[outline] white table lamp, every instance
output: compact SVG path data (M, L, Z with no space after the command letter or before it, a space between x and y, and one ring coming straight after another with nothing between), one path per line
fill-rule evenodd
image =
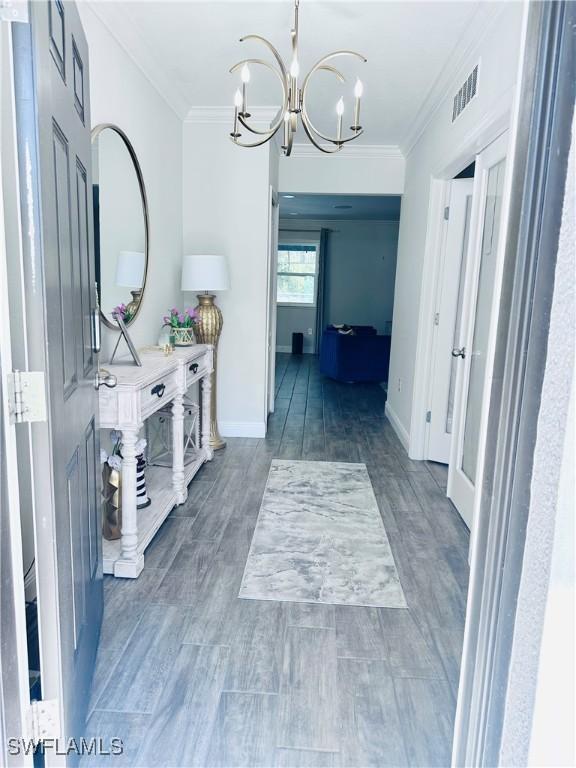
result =
M230 286L229 276L226 258L221 255L196 254L183 256L181 287L183 292L190 291L198 292L197 321L194 332L198 343L214 345L214 368L212 376L211 403L210 445L214 451L223 448L225 444L218 431L216 406L217 396L217 347L223 324L223 319L221 311L214 303L215 296L213 292L227 290Z

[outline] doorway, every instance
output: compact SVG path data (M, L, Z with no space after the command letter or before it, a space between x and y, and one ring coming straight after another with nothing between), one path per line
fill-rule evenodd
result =
M323 334L328 326L354 328L380 336L378 354L383 356L379 381L386 390L394 296L398 233L401 199L398 195L356 195L294 194L282 191L279 195L279 221L278 246L270 256L271 269L270 302L275 295L276 329L274 349L269 348L269 371L273 368L277 354L293 354L293 334L296 354L320 355ZM274 399L269 393L269 403Z
M443 223L437 259L437 279L433 309L434 328L431 340L431 361L426 428L426 459L448 465L447 495L452 500L469 529L472 527L475 483L480 441L480 424L484 394L483 388L486 372L486 345L496 309L492 298L498 294L496 282L496 264L500 239L500 222L508 135L506 131L477 154L475 160L450 181L442 182L445 205L435 214L443 217Z
M468 527L472 529L474 501L481 448L481 422L484 399L484 385L487 372L487 349L490 331L498 310L493 298L497 295L497 263L500 244L501 218L508 140L507 132L478 155L477 162L477 178L470 244L464 280L462 314L453 355L458 362L455 381L454 412L455 416L454 435L451 446L447 494L459 511Z

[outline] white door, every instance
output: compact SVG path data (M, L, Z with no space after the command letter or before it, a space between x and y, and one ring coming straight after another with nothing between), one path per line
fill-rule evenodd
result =
M277 303L277 270L279 223L279 208L277 196L272 187L270 187L269 222L269 229L268 238L269 248L268 299L268 328L267 351L267 410L264 418L267 419L269 414L274 412L275 406L275 386Z
M97 648L103 606L102 583L98 396L94 384L97 365L92 319L95 315L95 268L93 238L88 46L75 3L45 0L29 3L30 25L21 24L13 28L17 124L21 194L28 204L22 207L23 271L30 324L28 338L30 359L46 371L48 399L48 425L32 425L35 494L43 493L34 508L42 697L59 701L63 737L82 736ZM48 767L65 760L48 749L44 760Z
M449 204L446 209L447 221L434 320L435 326L430 405L427 459L448 465L453 429L453 419L457 361L452 355L452 351L460 336L466 257L469 239L473 189L473 178L449 181Z
M451 449L447 492L467 525L471 529L480 450L480 427L484 402L484 386L487 374L487 347L491 325L495 321L493 305L497 261L501 228L501 214L506 163L508 135L504 134L477 156L474 190L474 206L471 225L471 235L466 268L461 332L452 353L457 363L456 390L454 410L454 434Z

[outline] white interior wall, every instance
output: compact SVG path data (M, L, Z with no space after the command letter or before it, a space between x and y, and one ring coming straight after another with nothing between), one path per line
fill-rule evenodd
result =
M137 348L157 343L163 316L168 308L180 301L179 283L182 251L182 120L168 104L102 22L86 4L80 3L79 10L89 46L91 115L92 126L106 122L117 124L127 135L133 145L141 166L148 200L150 228L148 278L141 311L128 330ZM102 361L107 360L117 337L116 333L103 327Z
M438 106L423 132L406 156L405 183L400 224L391 357L387 410L393 424L403 440L410 436L410 456L423 459L423 446L418 444L415 420L425 420L426 404L420 401L419 388L428 376L421 364L423 357L416 349L421 330L419 311L424 291L431 290L423 282L431 184L433 178L449 178L467 165L482 148L492 129L501 132L506 126L513 99L517 72L523 7L521 3L503 3L499 12L468 54L445 98ZM478 62L480 66L478 93L453 124L452 119L453 94ZM422 322L433 322L431 316Z
M186 253L222 253L227 257L230 271L231 288L217 296L217 302L223 312L224 324L219 346L218 409L220 431L225 436L262 437L265 433L266 388L268 227L270 184L273 179L273 162L270 155L275 149L270 145L248 150L233 145L229 138L229 124L217 122L185 122L183 133L183 215L184 249ZM195 303L195 296L186 293L187 303Z
M403 193L405 161L397 147L351 147L343 150L335 156L323 154L310 145L302 148L296 147L291 157L280 157L280 166L279 187L282 192L329 194L363 194L395 195Z

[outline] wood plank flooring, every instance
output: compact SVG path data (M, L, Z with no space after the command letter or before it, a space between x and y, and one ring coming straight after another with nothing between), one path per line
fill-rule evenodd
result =
M384 415L385 393L378 385L343 385L321 377L315 356L278 355L276 408L265 440L233 439L192 482L188 502L174 511L146 554L146 569L136 582L105 577L105 614L86 736L123 738L126 752L120 757L91 757L83 765L156 767L181 766L336 768L449 765L468 576L468 531L445 496L446 468L409 459ZM237 595L272 458L364 462L368 469L409 606L406 610L240 600Z

